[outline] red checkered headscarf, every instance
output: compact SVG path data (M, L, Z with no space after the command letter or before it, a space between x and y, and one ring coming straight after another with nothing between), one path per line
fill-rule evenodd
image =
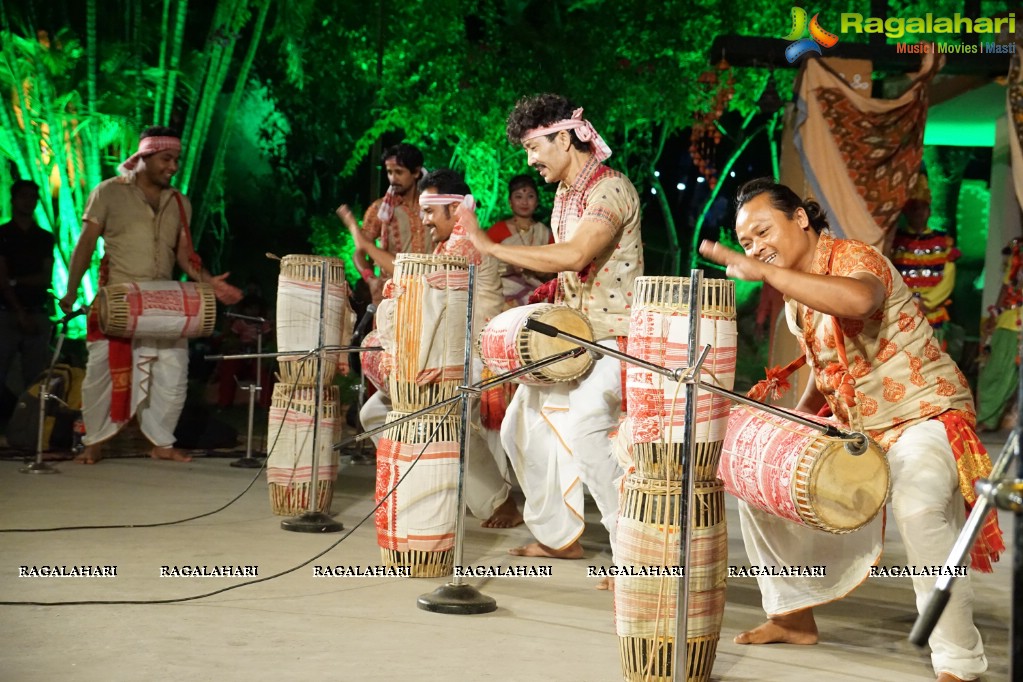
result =
M118 167L118 171L123 175L127 175L135 171L139 160L143 158L162 151L168 150L181 151L181 141L179 137L165 136L151 136L140 139L138 150L127 159Z

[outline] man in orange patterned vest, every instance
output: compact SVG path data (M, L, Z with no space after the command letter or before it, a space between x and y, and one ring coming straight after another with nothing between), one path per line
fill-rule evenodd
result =
M990 473L991 462L973 430L974 410L968 382L953 361L943 352L914 297L889 260L867 244L832 237L819 203L803 200L785 186L764 178L746 183L739 191L736 232L743 254L716 243L703 242L701 255L726 267L729 277L768 283L784 295L790 330L799 338L813 376L796 410L815 413L827 406L841 425L868 435L886 450L891 472L891 505L911 566L933 566L945 563L965 522L965 513L975 500L973 481ZM758 579L768 622L735 638L738 644L786 643L813 644L819 639L812 608L843 597L863 581L881 556L882 514L853 534L832 535L773 516L739 501L744 541L752 565L828 564L825 576ZM975 679L988 668L983 643L972 618L972 591L967 577L958 581L943 615L930 639L932 667L941 682ZM988 572L1004 546L994 513L987 518L972 554L973 568ZM913 577L918 603L931 592L937 577Z

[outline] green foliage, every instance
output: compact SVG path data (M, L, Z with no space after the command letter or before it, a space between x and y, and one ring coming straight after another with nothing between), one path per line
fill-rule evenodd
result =
M316 216L310 219L311 234L310 239L315 254L342 259L345 265L345 276L350 286L354 287L360 276L352 263L355 247L352 238L336 216Z

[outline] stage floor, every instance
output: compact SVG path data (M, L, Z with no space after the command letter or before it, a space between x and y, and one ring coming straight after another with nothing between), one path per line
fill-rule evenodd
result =
M589 498L584 560L575 561L525 559L506 555L506 549L531 539L526 529L490 530L467 518L464 564L476 566L550 566L548 577L504 577L466 580L498 601L496 613L472 616L440 615L417 609L417 597L446 582L441 579L315 576L338 567L377 566L380 560L372 518L354 528L373 509L374 467L344 465L335 490L332 510L347 529L343 533L311 534L284 531L270 509L264 474L253 469L231 468L231 458L203 457L185 464L121 457L90 466L59 462L57 475L19 474L20 462L0 461L0 528L163 523L211 511L240 496L228 509L194 521L159 527L0 534L0 600L49 602L148 601L195 597L255 579L251 577L160 577L193 566L254 567L261 582L181 603L2 607L0 629L0 678L17 682L67 680L351 680L613 682L622 678L610 593L594 590L597 578L587 577L587 566L609 566L610 550ZM872 578L847 598L816 612L822 641L818 646L738 646L731 638L763 620L755 578L731 578L713 679L722 681L785 680L793 682L932 681L929 658L906 641L916 615L909 578ZM1011 551L990 575L974 574L975 618L985 640L990 669L984 680L1008 680ZM115 566L116 577L19 577L52 566ZM727 496L730 565L746 566L734 501ZM906 564L905 552L892 523L882 564ZM984 438L996 455L1003 441L1002 434ZM1011 538L1011 514L1000 513L1007 541ZM278 577L274 575L304 563L308 565Z

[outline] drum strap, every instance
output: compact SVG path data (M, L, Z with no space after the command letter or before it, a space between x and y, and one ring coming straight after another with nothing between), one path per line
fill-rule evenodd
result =
M196 253L190 231L190 227L187 219L181 194L177 190L172 190L173 196L178 206L182 233L187 242L189 253L189 262L195 268L197 272L201 273L202 269L202 258Z

